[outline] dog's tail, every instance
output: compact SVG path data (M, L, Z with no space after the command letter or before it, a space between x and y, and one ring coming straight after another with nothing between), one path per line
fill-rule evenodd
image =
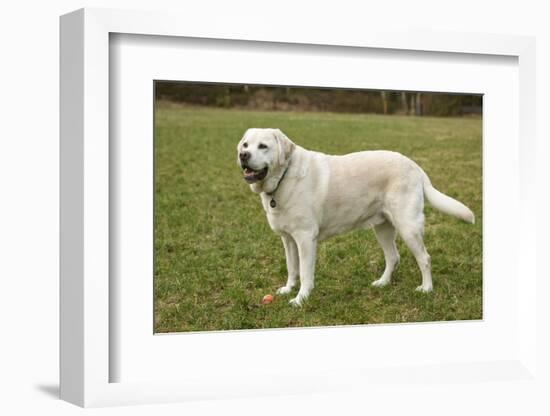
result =
M446 195L439 191L432 185L430 180L426 173L420 168L423 175L423 188L425 197L433 207L446 214L454 216L466 222L473 224L475 221L475 217L472 211L462 203Z

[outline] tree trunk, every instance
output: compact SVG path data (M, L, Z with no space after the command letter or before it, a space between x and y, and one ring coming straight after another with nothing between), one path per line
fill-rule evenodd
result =
M415 112L417 116L421 116L422 114L422 108L421 93L417 93L416 95L415 106Z
M388 108L387 95L385 91L380 91L383 105L383 114L387 114Z
M415 111L416 107L415 102L416 93L409 93L408 96L409 107L408 108L408 114L411 115L415 115Z
M408 113L408 108L407 97L406 92L401 92L401 101L402 111L406 116Z

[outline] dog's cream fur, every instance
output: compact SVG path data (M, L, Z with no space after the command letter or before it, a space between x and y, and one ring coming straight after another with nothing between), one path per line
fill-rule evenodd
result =
M399 261L399 255L395 243L397 232L414 255L422 274L422 284L416 289L425 293L432 290L431 262L423 241L424 213L424 197L437 209L473 224L475 215L462 203L445 195L434 188L425 172L413 161L398 153L387 151L366 151L337 156L307 150L295 144L278 129L248 129L238 145L238 164L244 165L239 156L242 152L249 152L245 165L256 172L268 167L266 177L250 185L253 192L259 193L270 226L281 237L285 249L288 277L286 285L277 290L278 294L289 294L300 276L300 288L297 296L289 302L298 307L309 295L314 286L314 274L317 243L330 237L358 228L373 228L385 255L385 270L380 278L371 283L375 286L385 286L390 282L392 274ZM272 198L277 202L274 208L269 205Z

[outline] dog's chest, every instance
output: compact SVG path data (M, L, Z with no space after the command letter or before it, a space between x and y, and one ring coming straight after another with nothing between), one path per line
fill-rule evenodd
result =
M271 229L278 234L285 233L289 231L289 217L288 213L284 208L279 206L274 208L264 203L264 211L265 209L267 219Z
M272 197L262 196L262 204L269 224L271 229L278 234L285 233L289 232L293 222L293 218L292 214L285 205L286 205L275 200L275 204L272 203Z

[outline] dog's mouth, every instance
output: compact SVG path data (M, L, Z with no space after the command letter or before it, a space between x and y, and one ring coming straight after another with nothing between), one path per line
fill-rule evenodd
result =
M260 170L254 170L247 166L243 166L243 176L246 182L250 184L253 183L263 180L266 176L268 171L268 167L266 167Z

